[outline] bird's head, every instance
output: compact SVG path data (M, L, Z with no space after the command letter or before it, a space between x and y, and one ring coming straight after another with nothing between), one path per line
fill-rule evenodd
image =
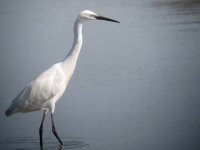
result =
M93 20L102 20L114 22L121 23L119 21L105 17L97 15L97 14L89 10L85 10L81 12L80 11L79 17L78 17L80 21L84 22L82 21Z

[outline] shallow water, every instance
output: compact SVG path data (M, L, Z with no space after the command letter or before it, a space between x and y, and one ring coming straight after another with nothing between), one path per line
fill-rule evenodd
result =
M55 121L58 132L65 145L62 149L89 150L146 150L169 150L185 149L200 150L199 140L200 136L200 92L200 6L200 0L151 0L139 1L135 0L95 1L59 1L1 0L0 5L0 68L1 72L0 85L0 150L34 150L39 149L39 139L38 130L42 116L42 112L23 114L18 114L8 118L4 117L4 112L13 97L17 95L24 86L32 80L41 72L53 64L64 58L71 45L73 37L72 29L74 20L79 12L84 9L90 9L100 14L120 21L120 24L100 21L88 22L84 24L83 33L84 42L75 73L62 99L57 103L55 113ZM61 149L51 131L50 116L47 115L44 126L44 150Z

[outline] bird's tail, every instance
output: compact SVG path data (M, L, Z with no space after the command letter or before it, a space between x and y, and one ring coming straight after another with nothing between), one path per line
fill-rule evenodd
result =
M5 112L5 114L7 117L10 116L15 113L15 109L16 107L15 106L11 104L11 105Z

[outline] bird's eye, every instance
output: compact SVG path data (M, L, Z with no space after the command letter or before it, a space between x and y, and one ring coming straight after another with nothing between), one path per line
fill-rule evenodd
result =
M94 15L92 14L90 14L90 17L94 17Z

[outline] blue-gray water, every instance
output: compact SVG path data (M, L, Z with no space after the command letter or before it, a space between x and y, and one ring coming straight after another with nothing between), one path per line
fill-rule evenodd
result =
M37 0L0 0L0 7L0 96L0 150L39 150L39 139L38 130L42 116L42 112L37 112L25 114L18 114L8 118L3 115L10 102L23 88L27 84L48 67L64 58L72 43L73 35L72 29L74 21L80 11L86 9L90 9L102 15L119 20L120 24L100 21L86 22L83 28L83 45L75 73L63 97L56 105L55 116L56 126L61 138L64 142L63 150L73 149L78 150L183 150L200 150L200 144L200 26L200 1L196 0L105 0L98 1L86 0L79 1L69 0L50 1L46 0L41 1ZM50 116L47 115L44 126L44 150L52 150L59 149L58 143L51 131Z

